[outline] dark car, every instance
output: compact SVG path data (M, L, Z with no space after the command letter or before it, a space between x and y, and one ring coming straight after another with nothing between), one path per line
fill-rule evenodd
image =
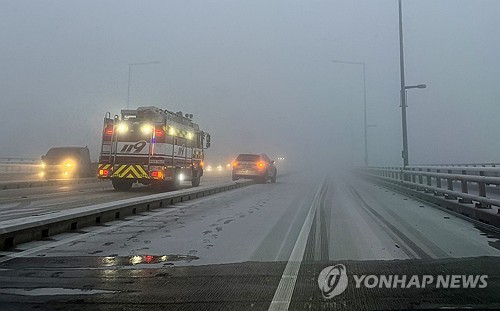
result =
M267 155L263 154L258 155L256 154L240 154L233 163L232 174L232 179L233 181L237 180L241 178L254 179L260 182L265 183L269 179L274 183L277 178L277 169L275 165L274 166L275 161L271 160Z
M42 156L42 170L39 174L46 179L58 179L90 177L92 176L91 162L89 149L86 147L55 147L48 150L47 154Z

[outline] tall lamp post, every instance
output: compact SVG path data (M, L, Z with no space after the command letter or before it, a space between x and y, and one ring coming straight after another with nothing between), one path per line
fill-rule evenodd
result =
M402 153L403 163L404 168L409 165L408 141L407 134L407 121L406 110L407 106L406 99L406 90L415 88L422 89L427 87L423 84L408 86L405 85L404 59L403 31L402 12L402 4L401 0L398 0L399 18L399 34L400 56L400 73L401 77L400 80L401 84L400 93L401 106L402 118L402 125L403 147Z
M127 96L127 109L129 108L130 92L131 73L132 66L155 64L161 63L158 61L151 61L149 62L130 63L129 64L128 77Z
M364 161L365 165L368 165L368 133L367 131L368 127L375 127L375 125L368 125L367 122L367 114L366 93L366 80L365 67L365 63L363 62L342 61L338 60L333 60L334 63L338 63L356 65L362 65L363 71L363 83L364 105L364 152L365 150Z

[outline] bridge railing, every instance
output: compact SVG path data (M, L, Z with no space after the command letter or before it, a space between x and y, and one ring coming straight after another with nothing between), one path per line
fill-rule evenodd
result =
M497 187L500 186L500 167L468 167L462 166L458 167L446 166L410 166L405 168L404 167L363 167L358 169L365 175L378 178L391 183L397 183L403 186L419 191L423 191L452 200L458 200L462 203L474 203L477 208L491 208L491 206L500 206L500 200L495 198L488 197L488 191L490 194L499 192ZM472 188L477 193L469 193Z
M41 162L39 159L27 158L2 157L1 157L0 158L0 173L7 174L14 173L12 174L19 173L36 173L40 170L40 166Z

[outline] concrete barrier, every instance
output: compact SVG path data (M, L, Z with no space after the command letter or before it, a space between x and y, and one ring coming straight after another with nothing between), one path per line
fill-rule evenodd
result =
M246 180L241 182L229 182L221 185L192 188L166 193L156 194L112 202L77 208L44 215L23 218L5 221L0 221L0 248L2 250L11 248L18 244L41 239L61 233L75 231L84 227L98 225L110 221L122 219L126 217L157 208L167 207L176 203L182 202L254 184L254 181Z

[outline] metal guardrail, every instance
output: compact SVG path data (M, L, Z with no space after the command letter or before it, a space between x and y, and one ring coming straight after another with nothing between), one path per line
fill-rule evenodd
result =
M27 158L2 157L0 158L0 174L21 173L37 173L40 167L40 163L41 163L39 159Z
M452 166L452 167L456 166L460 167L464 166L465 167L500 167L500 163L496 162L488 162L484 163L456 163L448 164L450 163L442 164L421 164L417 166L443 166L448 167Z
M432 192L437 196L445 196L445 198L452 200L459 200L460 203L475 203L476 208L490 208L494 206L500 207L500 200L487 197L487 187L491 185L500 186L500 168L492 167L459 167L437 166L412 166L404 168L402 167L366 167L358 169L363 173L393 183L398 183L403 186L414 189L418 191ZM477 186L478 194L472 194L468 192L471 185ZM460 183L460 191L455 190L456 183ZM445 184L443 188L443 180Z

